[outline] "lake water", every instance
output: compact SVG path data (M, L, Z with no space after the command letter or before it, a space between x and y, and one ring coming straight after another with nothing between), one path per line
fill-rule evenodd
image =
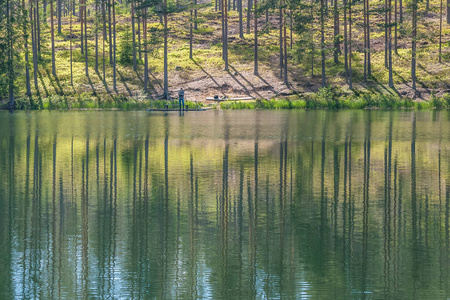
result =
M446 111L217 111L177 113L92 111L0 113L0 299L76 299L220 298L227 299L276 298L355 299L445 299L450 295L450 112Z

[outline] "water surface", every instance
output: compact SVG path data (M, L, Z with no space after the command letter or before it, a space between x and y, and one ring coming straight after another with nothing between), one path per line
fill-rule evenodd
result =
M178 298L253 299L271 298L360 299L444 299L450 296L450 112L444 111L219 111L177 113L115 112L19 112L12 114L0 112L0 298L38 299L110 298L119 299Z

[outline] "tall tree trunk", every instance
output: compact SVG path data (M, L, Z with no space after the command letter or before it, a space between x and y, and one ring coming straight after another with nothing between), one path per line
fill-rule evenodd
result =
M290 48L292 51L293 47L293 16L292 9L290 9L290 14L289 12L290 20Z
M33 0L29 0L30 6L30 20L31 28L30 28L32 40L33 65L33 72L35 89L38 97L40 95L37 76L38 71L37 58L37 42L36 40L37 38L35 29L36 25L36 13L35 6L33 2Z
M283 67L284 63L283 54L283 14L282 12L283 0L280 0L279 6L280 4L279 13L279 23L280 21L279 28L279 43L280 47L279 51L280 63L280 78L283 78Z
M39 5L39 1L37 0L36 3L35 11L36 13L35 20L36 18L36 27L35 27L37 31L37 46L38 56L40 59L41 55L41 40L40 21L40 16Z
M28 40L26 18L27 18L26 11L27 11L25 3L25 0L22 0L22 6L23 26L23 34L25 50L25 57L26 77L26 95L27 97L31 97L30 74L29 65L29 59Z
M258 75L258 27L257 22L258 18L257 5L257 0L254 0L254 74L257 75Z
M447 0L447 24L450 24L450 0Z
M102 17L103 29L102 48L102 53L103 73L103 81L106 82L106 68L105 47L105 42L107 38L106 29L106 11L105 7L107 3L106 0L101 0L102 6Z
M88 46L87 27L87 4L86 0L84 0L83 14L84 16L84 27L85 33L84 31L85 45L84 49L85 53L85 76L87 77L89 76L88 67Z
M334 0L334 63L337 64L339 63L338 56L340 52L340 48L339 33L340 29L339 28L339 12L337 2L337 0Z
M13 51L13 29L11 25L10 6L10 0L6 0L6 11L7 25L8 31L7 29L8 47L8 62L9 92L9 109L12 110L14 109L14 79L13 58L14 58Z
M167 6L167 0L164 0L164 95L167 100L170 98L168 86L168 22L167 13L168 15Z
M367 11L367 43L368 55L368 59L367 64L368 62L367 71L369 78L371 75L371 54L370 35L370 13L369 0L366 1L367 8L366 13Z
M70 39L70 70L71 82L71 86L73 86L73 61L72 44L72 15L71 13L69 17L69 21Z
M222 4L223 12L222 11L223 17L223 56L225 66L223 70L228 71L229 70L228 61L228 7L227 2L226 0L222 0Z
M111 0L107 0L108 8L108 24L109 42L109 50L110 64L112 67L114 63L113 58L113 46L112 29L112 20L111 22L112 14L111 9L112 5L111 4Z
M148 71L148 65L147 36L147 8L144 8L144 14L142 20L143 24L143 29L144 49L144 89L147 94L148 92L148 78L149 80Z
M325 87L326 85L325 74L325 35L324 31L325 31L324 17L325 9L325 5L324 0L321 0L321 10L320 14L321 22L321 54L322 74L322 87Z
M62 4L62 0L57 0L57 7L58 23L58 34L61 34L61 20Z
M385 24L384 28L385 34L385 68L387 68L389 67L388 58L389 54L388 51L389 39L388 34L389 36L388 29L388 13L389 15L388 6L388 1L390 0L384 0L385 4Z
M344 10L344 35L344 59L345 79L348 84L348 44L347 25L348 27L347 20L347 7L348 5L347 0L343 0Z
M55 56L55 52L54 37L54 24L53 11L54 13L53 6L53 0L50 0L51 7L50 5L51 13L51 38L52 56L52 72L53 76L56 76Z
M397 18L398 20L397 13L397 0L395 0L394 17L395 28L394 29L394 48L395 54L399 55L398 54L398 36L397 38L398 25Z
M364 43L364 81L367 81L367 63L368 59L367 39L367 15L366 2L369 0L363 0L363 17Z
M194 29L196 30L198 29L197 18L198 14L197 9L197 0L194 0L194 7L195 5L194 14Z
M284 82L287 87L288 85L288 78L287 59L287 37L286 20L287 16L286 12L286 8L284 8L284 20L283 24L284 42L284 69L283 67L284 73Z
M442 32L443 14L443 0L440 0L440 17L439 34L439 63L442 63Z
M399 19L399 23L402 24L403 22L403 0L399 0L399 15L400 13Z
M349 1L349 68L348 74L349 76L349 88L352 89L352 1Z
M243 0L238 0L238 4L239 22L239 36L242 40L244 38L243 29Z
M190 19L189 36L189 59L193 60L193 23L193 11L191 8L190 15Z
M136 47L135 28L135 19L134 4L134 0L132 0L131 3L131 12L132 30L132 39L133 65L133 71L137 71L137 66Z
M115 0L112 0L112 10L113 34L113 87L116 92L117 92L116 77L116 28L115 23L116 25L115 16Z
M416 91L416 49L417 29L417 0L412 0L412 57L411 66L412 86L413 90Z
M83 6L84 8L84 1L86 0L80 0L79 15L80 13L80 34L81 42L80 46L81 54L84 54L84 20L83 22L84 15L84 11Z
M392 0L387 0L388 2L388 14L389 12L388 19L388 44L389 58L388 62L389 72L389 85L392 89L394 87L393 78L393 74L392 55L392 25L391 27L392 21Z
M95 72L98 73L98 33L99 13L98 15L99 7L99 1L101 0L95 0L95 15L94 13L95 19Z
M252 7L253 5L252 0L247 0L247 6L248 4L247 11L247 34L250 34L250 29L251 13ZM450 1L450 0L447 0L449 1Z
M138 33L138 48L139 58L140 62L142 58L141 43L141 30L140 25L141 27L140 20L142 17L142 9L138 11L137 15Z
M310 50L311 68L311 76L313 79L314 75L314 67L315 49L315 45L314 36L313 27L312 27L310 33L311 40L310 41L310 46L311 46ZM312 21L312 25L314 24L314 0L311 0L310 11L310 17Z

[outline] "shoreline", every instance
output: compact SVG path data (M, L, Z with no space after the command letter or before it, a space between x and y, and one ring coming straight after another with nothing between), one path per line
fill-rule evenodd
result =
M343 93L333 86L320 89L317 93L293 94L268 100L262 99L235 101L193 101L187 100L185 104L189 111L218 109L227 110L256 109L272 110L281 109L287 110L294 109L332 109L336 110L343 109L450 109L450 94L447 93L440 97L431 94L430 99L414 99L398 95L384 94L377 94L365 92L356 94ZM53 95L49 97L36 99L20 98L16 100L15 110L98 110L104 111L113 110L155 110L162 111L179 110L178 99L165 100L141 99L120 96L105 100L101 100L95 95L77 95L77 98L58 95ZM0 110L9 110L8 102L0 102Z

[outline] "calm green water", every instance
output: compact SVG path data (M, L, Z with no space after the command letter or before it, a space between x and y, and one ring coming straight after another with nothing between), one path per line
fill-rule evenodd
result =
M45 299L106 298L117 299L180 298L249 299L253 298L378 299L444 299L450 296L450 113L446 111L290 111L229 111L189 112L184 115L141 112L22 112L11 114L0 110L0 299Z

